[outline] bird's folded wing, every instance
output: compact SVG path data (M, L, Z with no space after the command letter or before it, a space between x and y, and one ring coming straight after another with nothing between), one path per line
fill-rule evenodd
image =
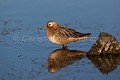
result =
M87 36L90 36L90 33L85 34L81 33L78 32L70 28L66 27L63 27L61 26L57 28L56 27L56 31L55 35L58 36L69 38L75 38Z

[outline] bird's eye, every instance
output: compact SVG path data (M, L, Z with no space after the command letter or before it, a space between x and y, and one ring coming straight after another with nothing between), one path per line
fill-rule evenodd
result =
M48 26L52 26L52 23L48 23Z
M51 24L47 24L50 26L51 26Z

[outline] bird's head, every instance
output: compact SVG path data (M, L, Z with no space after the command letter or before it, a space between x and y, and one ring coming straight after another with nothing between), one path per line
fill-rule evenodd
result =
M54 21L48 21L46 25L45 27L44 25L44 28L53 29L57 27L59 25Z

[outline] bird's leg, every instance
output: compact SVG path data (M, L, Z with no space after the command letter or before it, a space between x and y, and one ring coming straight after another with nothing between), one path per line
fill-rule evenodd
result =
M64 43L62 48L66 48L65 47Z
M67 46L63 44L62 50L63 49L67 49Z

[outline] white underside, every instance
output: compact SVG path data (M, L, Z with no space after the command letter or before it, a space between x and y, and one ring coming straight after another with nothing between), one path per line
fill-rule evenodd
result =
M58 42L55 38L54 36L52 37L47 38L52 42L56 44L61 44L59 43Z

